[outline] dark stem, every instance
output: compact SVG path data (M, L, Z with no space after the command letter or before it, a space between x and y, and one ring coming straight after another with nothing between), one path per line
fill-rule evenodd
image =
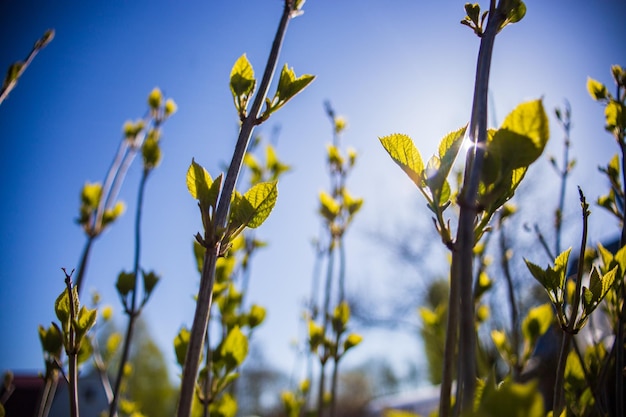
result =
M330 413L330 417L335 417L336 413L337 394L338 382L338 376L339 362L341 358L341 354L336 353L333 358L334 361L333 366L331 381L331 394ZM335 345L338 352L339 348L339 344L341 335L341 332L337 332L335 339Z
M576 278L576 287L574 293L574 299L571 305L570 315L567 319L567 323L561 323L567 326L563 328L564 334L562 342L557 370L553 402L553 415L558 416L561 414L563 398L564 376L565 368L570 345L572 338L576 331L577 319L582 287L582 282L584 262L584 256L583 256L587 241L588 225L588 219L589 213L585 197L580 188L579 191L583 216L583 229L580 250L580 255L578 261Z
M487 137L487 112L489 75L495 37L505 17L499 7L495 8L492 1L486 29L482 36L478 57L472 113L469 130L469 138L474 144L466 159L465 179L459 198L460 211L455 249L452 253L453 261L451 285L458 285L458 299L451 299L451 303L459 304L459 356L461 365L458 371L457 390L457 402L460 410L470 410L473 404L476 385L476 363L475 346L476 342L474 308L472 293L473 278L472 273L474 238L474 226L478 212L476 202L485 151L485 144ZM446 382L446 387L450 386L450 382Z
M44 387L39 404L37 415L37 417L46 417L49 415L50 409L58 387L59 371L55 369L51 369L46 379ZM55 366L54 364L50 364L46 366Z
M83 281L87 267L90 253L92 246L97 236L90 235L88 234L83 251L81 255L79 266L77 271L76 284L75 284L78 294L80 295L82 287Z
M68 358L68 386L70 413L70 417L79 417L78 385L78 374L77 370L78 364L77 360L78 352L78 347L75 342L75 334L74 323L77 313L74 308L74 296L72 288L71 272L69 275L64 269L66 288L68 295L70 319L70 323L68 327L69 337L69 347L66 351Z
M561 240L562 220L564 211L567 180L570 170L569 156L570 142L570 127L571 129L570 116L571 111L570 108L569 103L566 102L565 114L561 122L562 127L564 131L563 160L563 166L560 173L561 177L561 183L558 207L555 213L555 251L557 255L561 253Z
M327 333L330 315L330 302L332 287L332 282L334 267L335 242L331 239L327 252L327 269L323 304L321 312L323 321L322 332L325 338ZM325 379L325 366L329 355L329 351L325 343L322 347L322 353L318 397L318 416L321 417L323 415L324 405Z
M519 350L518 314L512 275L510 268L509 258L507 253L508 249L504 227L504 225L501 225L500 232L499 246L500 246L501 267L506 279L508 293L510 308L511 331L512 339L511 343L516 360L512 371L514 380L518 376L521 369Z
M225 180L215 215L214 230L205 231L205 240L210 243L205 255L203 268L196 306L182 378L180 398L177 417L189 417L191 413L191 408L202 349L210 315L216 262L221 250L221 236L226 226L231 197L240 171L242 162L251 137L254 126L258 123L257 119L264 101L277 65L278 58L291 13L291 0L285 0L284 8L260 86L252 106L250 113L243 121L232 159Z
M119 401L121 385L124 377L124 369L129 359L132 338L136 321L141 311L141 307L137 305L137 296L140 267L141 245L141 221L144 193L145 195L145 187L150 171L149 169L144 168L139 186L136 215L135 224L135 249L133 270L134 278L134 287L132 292L130 305L125 305L125 309L128 316L126 335L118 369L117 376L113 393L113 399L110 404L109 413L111 417L117 416L117 408Z

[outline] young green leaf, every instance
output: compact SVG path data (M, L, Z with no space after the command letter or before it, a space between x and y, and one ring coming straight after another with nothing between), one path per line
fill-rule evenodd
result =
M60 331L58 327L54 325L52 325L47 329L40 325L39 326L38 331L42 347L44 351L56 357L60 356L63 343L63 339Z
M267 218L276 204L278 194L277 181L270 182L258 183L251 188L242 196L233 200L231 211L231 222L236 225L242 225L251 228L258 228Z
M484 387L484 391L477 410L474 416L499 416L522 417L544 417L545 415L543 399L537 387L537 381L523 384L512 381L510 377L506 377L500 384L496 385L488 381Z
M148 135L142 146L142 155L144 163L144 167L148 169L153 169L157 167L161 161L162 155L158 140L158 138L153 135Z
M250 328L254 328L262 324L265 319L266 315L266 310L264 307L254 304L253 304L250 309L248 316L248 324Z
M190 332L183 326L174 340L174 344L175 352L178 364L182 367L184 366L190 338Z
M314 80L315 76L308 74L301 75L300 77L296 77L294 70L285 64L282 69L280 76L276 94L272 103L272 107L268 109L269 113L276 111L292 98L303 90Z
M230 87L233 97L236 109L240 115L245 115L248 101L254 90L256 83L252 66L248 60L246 54L242 54L235 63L231 71L230 78Z
M402 134L392 134L379 139L382 145L391 157L420 189L424 187L424 164L420 154L409 136Z
M324 191L321 191L319 195L320 205L319 212L327 221L332 222L340 213L341 209L341 205L330 195Z
M116 287L120 296L124 297L128 295L132 291L134 290L135 286L135 276L133 272L128 273L123 271L119 273L118 278L116 283Z
M347 302L343 301L335 307L334 312L332 318L332 322L335 332L340 333L345 329L350 317L350 310L349 306Z
M496 131L492 139L488 143L488 152L499 161L501 176L507 176L507 173L515 169L527 167L541 155L549 138L549 123L541 99L519 104L505 119L501 128Z
M93 326L95 324L97 315L97 309L88 309L84 306L82 306L79 312L74 324L76 333L76 340L79 345L82 341L82 339Z
M549 329L554 319L553 308L550 304L543 304L541 305L530 309L527 315L522 322L522 332L526 340L533 346L537 339Z
M224 360L228 370L232 370L242 364L248 353L248 338L243 334L238 326L232 328L219 348L219 355L220 359Z
M234 417L237 412L237 402L230 394L226 393L220 397L216 400L211 403L209 407L211 417Z
M616 265L615 267L602 276L598 272L597 268L593 268L590 277L589 288L584 288L583 293L583 303L584 311L587 316L593 312L597 306L604 298L613 285L614 284L618 268Z
M210 190L213 184L213 181L209 173L199 164L192 159L192 162L187 172L186 179L187 187L192 197L200 202L200 204L203 209L207 209L216 205Z
M148 100L149 107L154 111L159 109L161 106L163 98L163 94L159 88L154 88L149 95Z
M613 130L617 128L622 128L626 127L626 112L624 108L624 104L613 100L612 100L605 106L605 114L606 126L607 130Z
M608 95L608 92L606 86L598 81L588 77L587 82L587 90L590 95L594 100L598 101L606 99Z
M144 293L147 295L151 294L151 293L158 282L160 278L157 274L151 271L147 273L146 272L142 270Z
M348 336L344 342L343 347L345 352L361 343L363 338L360 334L353 333L348 335Z

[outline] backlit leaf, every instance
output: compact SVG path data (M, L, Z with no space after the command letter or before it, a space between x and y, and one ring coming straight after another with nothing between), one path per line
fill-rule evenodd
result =
M221 345L219 352L221 359L225 360L227 369L233 369L242 364L248 353L248 342L247 337L243 334L238 326L235 326L228 334Z
M188 190L193 198L201 202L201 204L208 202L209 189L213 182L213 181L209 173L199 164L192 159L192 162L187 172L186 181Z
M606 98L608 94L606 86L598 81L588 77L587 82L587 90L588 92L594 100L602 100Z
M277 185L277 181L258 183L248 190L241 198L237 198L233 200L233 205L231 209L231 218L234 224L238 224L246 226L250 228L258 228L267 218L276 204L278 194Z
M404 134L393 134L379 139L382 145L392 158L419 188L424 188L424 164L420 154L410 137Z
M246 54L242 54L235 63L231 71L230 78L230 87L237 111L241 114L245 112L250 95L253 93L256 83L252 66L248 60Z
M522 322L522 332L525 339L532 343L533 343L550 328L554 318L553 307L549 304L544 304L530 309L527 315Z
M183 326L174 340L174 345L177 361L180 366L184 366L187 352L189 343L190 335L189 331Z

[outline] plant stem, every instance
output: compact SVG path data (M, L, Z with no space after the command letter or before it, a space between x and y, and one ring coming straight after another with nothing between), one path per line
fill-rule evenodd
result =
M125 305L125 309L128 316L127 330L114 389L113 394L113 399L110 404L109 411L109 417L117 416L117 408L119 401L121 386L124 375L124 369L129 359L131 342L137 317L138 317L141 311L141 306L137 306L137 296L140 267L141 241L141 220L143 203L143 199L145 192L145 186L151 169L144 168L139 186L135 224L135 249L133 270L134 278L134 287L132 292L130 305Z
M584 252L587 240L588 224L588 217L590 213L588 209L588 205L580 187L579 189L580 198L583 214L583 231L580 249L580 255L578 260L576 280L576 287L574 293L574 299L571 305L571 309L570 316L563 330L564 332L557 370L553 402L553 416L560 416L562 408L564 375L570 344L576 331L577 319L582 287L582 281L584 262Z
M22 76L26 69L31 63L38 52L46 46L54 37L54 30L48 30L34 45L32 49L26 59L22 64L18 71L11 80L5 80L2 87L0 91L0 105L5 100L17 84L18 79Z
M457 403L460 410L470 410L473 404L476 381L476 367L475 346L476 342L474 308L472 295L473 276L472 272L473 252L475 235L474 226L478 212L476 202L485 151L484 144L487 138L487 120L488 86L492 53L496 35L506 17L500 7L495 8L492 0L486 29L482 36L478 57L472 113L469 130L469 138L475 144L467 155L464 182L459 198L460 211L456 243L452 255L450 306L459 305L459 341L458 345L460 362L457 384ZM451 388L451 372L444 370L444 377L448 379L442 384L442 401L450 395L443 392ZM448 330L448 335L456 329L456 317L452 310L449 316L449 324L454 328ZM446 341L446 358L454 354L454 346L449 346ZM444 416L450 407L449 403L443 404Z
M179 417L189 417L191 413L191 408L202 349L209 319L212 300L216 261L221 251L221 236L226 225L232 195L241 167L242 161L255 125L259 123L257 119L266 96L276 68L279 54L292 11L292 0L285 0L284 8L268 59L263 77L250 112L242 122L241 128L234 152L224 183L215 215L214 230L205 230L205 240L211 243L205 253L203 268L189 344L182 376L181 391L177 415Z
M75 285L77 289L78 294L80 294L86 269L88 264L89 257L92 246L97 236L95 236L88 234L83 251L81 255L79 266L77 272L76 283Z
M332 287L332 282L334 267L334 253L335 243L331 236L331 241L327 250L327 269L323 304L321 312L323 322L322 329L322 333L325 339L329 323L330 311L330 298ZM320 374L318 393L318 416L322 417L324 408L325 378L325 367L327 360L329 357L329 350L325 342L322 347L323 351L322 352Z
M39 404L37 415L37 417L48 417L52 403L55 396L58 384L59 375L59 371L56 369L51 369L45 381L44 387Z
M74 324L77 313L74 308L74 296L72 287L71 274L68 275L65 271L65 281L68 294L68 299L70 318L70 323L68 327L69 336L68 347L66 352L68 357L68 385L70 416L72 417L79 417L78 386L77 357L79 346L76 346Z
M564 132L563 157L563 168L560 170L561 182L558 207L555 213L555 250L556 254L561 254L561 239L562 221L565 203L566 188L567 180L570 170L569 151L571 142L570 141L570 136L571 122L570 117L571 111L569 103L566 101L565 110L565 114L562 119L559 119Z

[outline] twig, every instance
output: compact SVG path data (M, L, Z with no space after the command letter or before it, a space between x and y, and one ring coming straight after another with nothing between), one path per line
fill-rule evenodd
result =
M126 336L124 343L113 393L113 399L109 406L109 417L117 416L117 408L119 401L121 386L124 375L124 369L129 359L131 342L137 317L139 316L142 306L137 306L137 296L140 266L141 242L141 220L143 204L143 199L145 192L145 186L150 172L150 168L144 168L139 186L135 224L135 249L133 270L134 280L134 286L132 292L130 305L125 305L125 310L128 316L128 320Z
M183 371L180 398L177 417L187 417L191 415L191 408L202 349L209 319L212 301L216 262L221 250L221 236L226 225L231 198L238 177L245 152L248 146L253 129L259 123L258 116L266 96L277 65L278 58L289 20L292 14L292 6L293 0L285 0L284 9L276 34L261 83L250 112L242 122L241 128L234 152L224 183L215 215L214 230L205 231L205 239L210 244L205 253L203 268L193 324L191 329L189 343Z
M581 294L583 270L584 264L584 256L579 256L577 268L576 285L573 301L571 307L570 315L564 328L563 327L564 335L562 342L557 370L553 402L553 415L558 416L561 414L562 407L564 376L565 370L570 344L574 334L576 325ZM580 249L580 253L584 255L587 239L589 210L585 197L579 187L579 192L583 214L583 231Z
M9 69L9 71L0 90L0 105L7 98L9 94L15 87L19 78L21 77L26 69L31 63L38 52L44 48L54 37L55 31L52 29L46 31L42 37L35 44L24 62L20 63L21 62L14 63ZM16 71L15 74L11 72Z

